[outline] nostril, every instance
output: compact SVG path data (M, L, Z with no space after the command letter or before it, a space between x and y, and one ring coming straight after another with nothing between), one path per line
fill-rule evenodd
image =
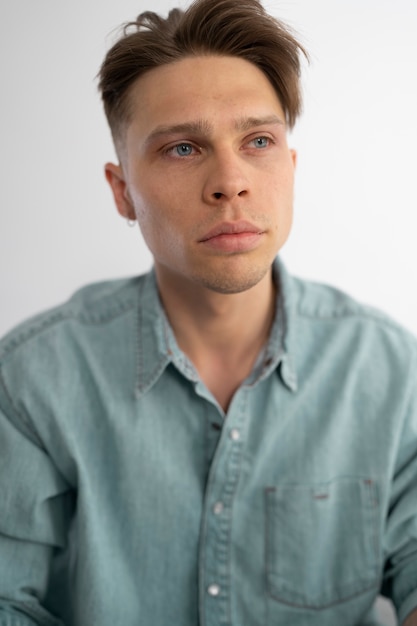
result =
M220 199L222 197L222 193L220 192L216 192L213 194L216 199Z

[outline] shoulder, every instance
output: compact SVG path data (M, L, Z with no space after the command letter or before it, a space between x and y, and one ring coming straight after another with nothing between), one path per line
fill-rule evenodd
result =
M342 290L323 283L307 280L296 277L291 277L292 300L295 306L294 312L299 316L319 321L346 321L350 319L370 324L405 337L409 340L415 341L414 335L391 317L377 308L361 302Z
M134 309L137 305L141 285L147 275L137 277L99 282L85 286L76 291L66 302L32 317L19 325L5 335L0 341L0 367L10 358L20 352L31 351L38 342L47 343L53 337L56 342L58 336L62 339L67 335L72 335L78 329L104 325Z
M306 341L308 336L318 351L331 344L334 352L342 358L342 354L354 352L380 368L384 362L392 369L397 367L405 374L417 373L417 338L408 330L388 315L376 308L360 302L340 289L325 284L293 277L289 277L289 286L291 307L290 314L293 318L295 331L298 335L297 343Z

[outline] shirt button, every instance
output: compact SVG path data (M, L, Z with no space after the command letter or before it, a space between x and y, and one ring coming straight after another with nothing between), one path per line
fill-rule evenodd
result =
M222 513L224 509L224 504L220 501L219 501L215 503L213 507L213 511L215 515L218 515Z
M232 429L230 432L230 438L234 441L238 441L240 438L240 431L237 429Z
M220 589L219 585L215 584L211 584L208 588L207 590L209 595L213 596L214 597L218 596L220 593Z

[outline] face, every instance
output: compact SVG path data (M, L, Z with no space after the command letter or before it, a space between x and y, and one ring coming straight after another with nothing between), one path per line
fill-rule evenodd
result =
M220 293L237 293L253 287L270 271L273 259L288 237L292 218L295 153L288 149L284 113L274 89L264 74L253 64L235 57L204 56L189 58L151 70L137 80L130 94L133 111L131 122L127 128L121 165L106 165L106 175L112 187L119 212L125 217L137 219L146 242L154 257L158 280L193 283Z

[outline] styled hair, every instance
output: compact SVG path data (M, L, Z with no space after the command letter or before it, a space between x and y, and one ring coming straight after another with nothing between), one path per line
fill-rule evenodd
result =
M233 56L247 60L259 68L273 85L285 114L287 124L291 129L301 112L302 104L300 80L301 68L300 58L303 54L308 59L307 53L288 27L268 14L257 0L196 0L186 10L172 9L166 19L153 12L147 11L140 14L137 20L124 25L121 37L107 53L99 73L99 84L106 116L116 145L122 138L123 132L131 118L130 88L137 79L147 71L192 56L212 55Z

